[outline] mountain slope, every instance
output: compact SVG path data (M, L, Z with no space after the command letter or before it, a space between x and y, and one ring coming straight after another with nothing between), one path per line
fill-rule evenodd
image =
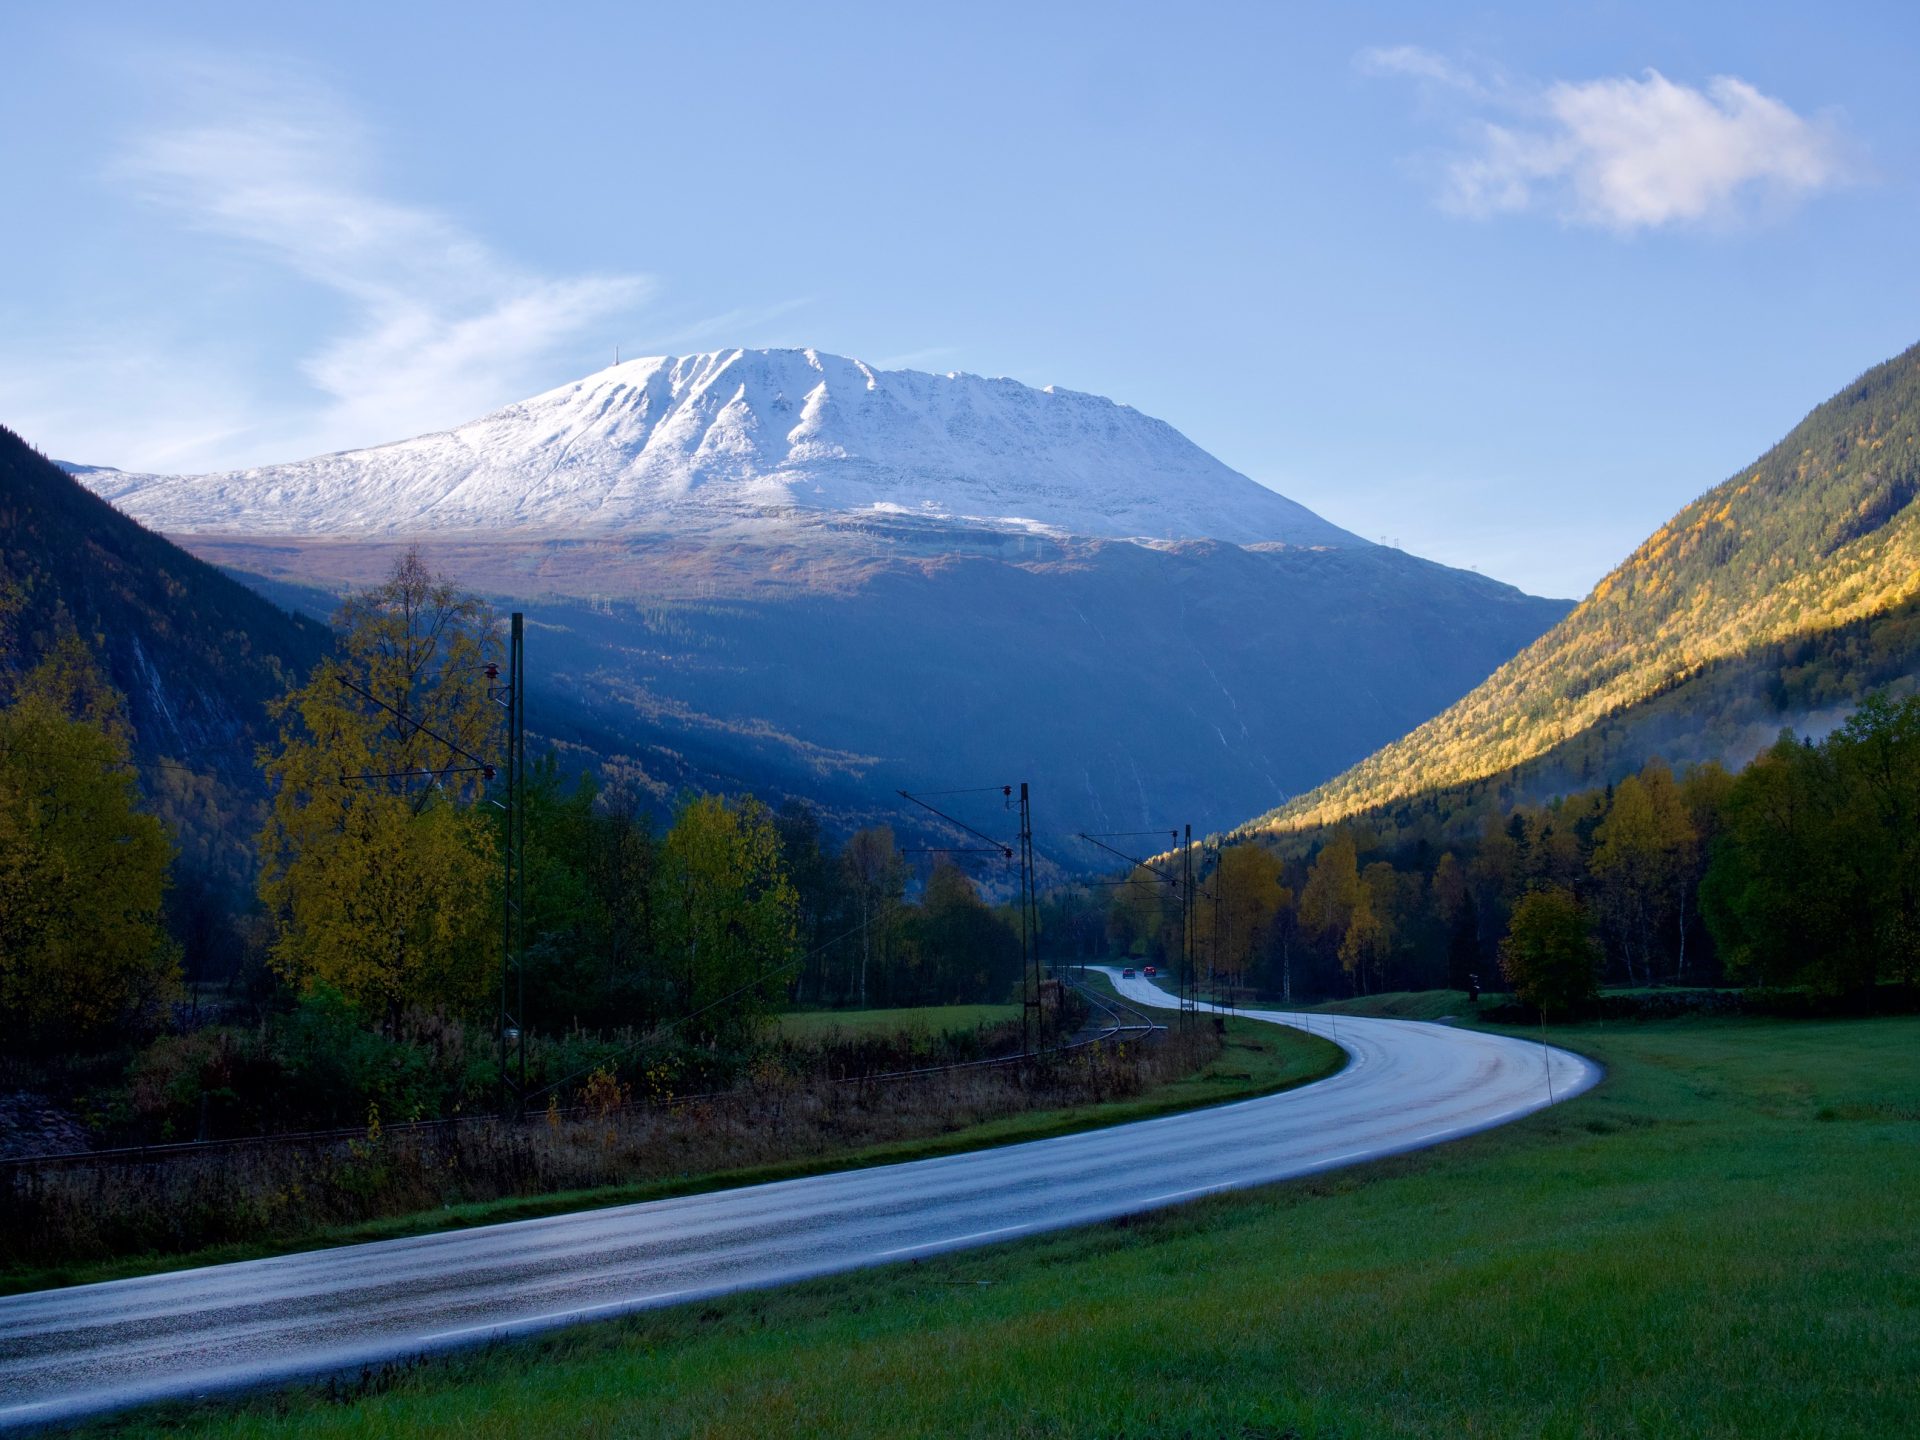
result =
M206 765L257 784L250 745L265 734L265 702L283 692L290 674L307 670L331 642L324 626L281 610L232 578L138 524L92 494L12 432L0 426L0 568L23 593L25 607L13 624L19 649L0 663L29 667L49 644L64 616L91 646L112 681L126 697L138 750L146 755L205 755Z
M529 615L533 726L562 714L577 743L664 806L688 786L811 799L844 826L900 819L897 790L1031 781L1044 814L1049 854L1072 864L1075 832L1193 823L1208 830L1299 793L1450 703L1564 614L1567 605L1362 541L1220 463L1162 423L1100 398L971 377L884 372L813 351L731 351L618 366L456 429L392 445L237 474L168 479L77 467L84 483L218 563L326 614L339 587L377 582L410 543L469 587Z
M1099 866L1103 855L1070 839L1078 831L1136 830L1189 821L1205 833L1311 786L1450 702L1564 613L1567 606L1382 546L1335 549L1041 540L1019 555L953 552L869 561L855 579L834 586L700 594L685 578L714 568L681 545L637 558L614 546L595 568L572 542L514 546L430 539L420 542L432 561L483 592L518 591L529 616L530 723L549 732L559 708L614 737L663 804L683 785L755 789L765 798L804 797L829 810L837 825L912 823L895 791L1032 781L1043 849L1055 860ZM222 563L272 582L362 583L379 577L410 541L334 544L190 539Z
M731 522L773 523L790 514L900 515L1092 536L1354 546L1368 543L1225 466L1167 424L1097 396L970 376L882 370L812 350L731 351L629 361L449 431L370 449L219 475L163 477L75 467L89 487L152 525L173 533L396 534L479 529L591 534L710 529Z
M1908 612L1920 589L1920 345L1870 371L1811 414L1757 462L1688 505L1604 579L1570 615L1449 710L1311 793L1253 823L1250 829L1305 829L1581 752L1582 780L1596 781L1661 749L1705 756L1740 727L1765 728L1793 715L1785 703L1808 678L1795 672L1817 662L1842 683L1822 686L1817 698L1831 706L1910 667L1914 637ZM1712 697L1719 734L1704 734L1701 714L1703 698Z
M15 588L23 605L10 621L0 669L28 669L71 625L127 702L135 767L148 802L170 829L178 849L168 906L173 933L185 942L188 975L205 974L209 955L226 945L224 917L236 899L250 894L257 860L251 846L266 788L254 752L273 732L265 706L306 673L332 642L324 624L283 611L234 579L114 510L7 429L0 428L0 582Z

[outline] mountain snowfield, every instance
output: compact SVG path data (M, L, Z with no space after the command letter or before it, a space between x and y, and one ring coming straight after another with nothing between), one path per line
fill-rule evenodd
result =
M151 527L177 534L398 535L487 530L549 536L700 532L748 521L776 526L783 520L903 517L1091 537L1350 547L1369 543L1228 467L1164 422L1098 396L969 375L884 370L815 350L737 350L624 362L449 431L285 464L209 475L155 476L70 466L86 486Z

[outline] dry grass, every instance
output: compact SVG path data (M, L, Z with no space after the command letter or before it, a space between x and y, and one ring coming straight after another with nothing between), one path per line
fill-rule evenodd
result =
M468 1204L833 1160L891 1143L948 1135L1015 1116L1123 1101L1199 1069L1219 1053L1221 1041L1209 1032L1143 1044L1091 1046L1047 1065L965 1069L890 1081L839 1082L792 1069L793 1052L769 1053L740 1086L722 1096L639 1104L609 1076L588 1091L586 1112L551 1112L516 1123L483 1118L437 1127L370 1129L362 1137L266 1143L204 1153L16 1170L0 1179L0 1265L14 1271L141 1254L180 1254L206 1247L297 1238L323 1229Z

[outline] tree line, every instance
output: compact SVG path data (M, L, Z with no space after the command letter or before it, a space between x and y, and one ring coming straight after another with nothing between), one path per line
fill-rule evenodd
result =
M1677 774L1657 758L1623 781L1484 816L1477 830L1461 833L1418 809L1370 828L1343 825L1289 852L1254 840L1208 854L1194 900L1193 943L1198 966L1218 982L1305 1001L1382 991L1506 983L1559 1009L1577 1006L1603 984L1624 987L1726 983L1799 987L1830 995L1866 995L1890 981L1912 986L1920 966L1920 698L1873 693L1842 726L1820 739L1786 734L1737 774L1713 762ZM1179 897L1167 867L1148 864L1098 896L1087 889L1056 898L1049 910L1053 931L1082 957L1106 949L1164 965L1179 964L1185 940Z
M122 1108L192 1087L363 1092L408 1075L401 1114L470 1108L492 1097L491 1035L503 965L500 768L479 763L502 752L502 639L496 617L410 554L383 584L347 598L335 620L336 647L272 706L277 735L259 754L272 795L255 843L257 901L214 925L197 907L168 907L174 839L142 784L119 698L79 635L69 633L25 673L6 672L0 707L0 1019L14 1056L71 1065L74 1056L114 1056L127 1078L109 1089ZM684 795L675 802L565 766L548 753L525 779L525 1022L555 1074L661 1029L712 1057L745 1056L764 1017L781 1005L902 1005L1009 1000L1022 979L1017 933L968 876L949 864L922 875L885 827L864 828L837 844L815 812L796 802L774 810L750 796ZM185 984L193 946L214 928L242 937L249 960L220 996Z
M258 903L222 921L251 959L220 996L182 982L209 925L203 908L168 905L173 843L130 748L124 705L77 633L63 634L29 669L0 672L0 1022L12 1057L107 1056L126 1071L107 1105L168 1107L196 1086L351 1096L400 1084L403 1113L457 1110L490 1094L502 927L498 790L472 757L499 753L501 636L491 613L409 556L382 585L345 601L333 651L275 704L276 739L261 752L273 799L256 838ZM1676 774L1656 760L1622 782L1482 816L1470 831L1417 807L1374 828L1341 827L1291 851L1245 842L1206 857L1192 914L1194 954L1219 983L1295 1000L1506 980L1534 999L1576 1006L1597 986L1743 982L1859 995L1893 979L1912 985L1920 958L1920 699L1872 695L1846 724L1820 740L1787 736L1736 775L1710 763ZM659 798L545 756L526 781L526 1018L549 1075L618 1054L662 1026L707 1057L741 1054L767 1012L786 1004L900 1006L1012 999L1022 978L1012 918L958 868L916 860L880 825L837 839L806 806L709 795L682 796L663 816ZM1042 906L1042 953L1052 962L1124 956L1173 965L1187 942L1168 867L1147 865L1105 887L1064 886ZM202 1000L226 1031L188 1041ZM19 600L0 595L0 639Z

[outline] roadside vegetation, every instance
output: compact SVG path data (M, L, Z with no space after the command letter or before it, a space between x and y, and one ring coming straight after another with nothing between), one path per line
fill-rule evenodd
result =
M902 1034L925 1037L930 1041L939 1036L977 1030L981 1027L1019 1024L1023 1008L1015 1004L988 1005L982 1004L859 1010L818 1010L790 1011L777 1016L776 1023L781 1034L794 1041L832 1036L846 1037L873 1034Z
M512 1124L486 1117L455 1126L383 1130L345 1139L271 1143L225 1152L25 1171L0 1192L0 1293L588 1208L1035 1139L1291 1088L1338 1069L1343 1055L1323 1039L1241 1021L1173 1030L1149 1043L1127 1040L1087 1045L1037 1066L994 1066L867 1082L829 1078L821 1061L840 1042L829 1034L825 1051L798 1041L733 1092L643 1104L609 1085L579 1112ZM913 1049L926 1032L868 1032L862 1043Z
M332 651L276 703L277 739L258 756L272 796L257 830L255 894L220 917L196 900L190 925L172 907L173 841L137 781L119 701L76 634L6 641L13 663L0 671L0 947L0 1154L226 1138L476 1116L500 1107L498 824L486 774L463 758L498 751L497 619L407 555L384 584L346 601ZM1867 1009L1920 978L1920 700L1876 696L1817 745L1786 739L1737 776L1707 765L1676 776L1663 766L1547 804L1454 812L1411 806L1369 829L1339 828L1300 850L1233 844L1204 863L1192 946L1221 990L1297 1003L1392 990L1509 983L1526 1003L1579 1013L1601 985L1733 983L1797 988ZM525 1051L533 1107L579 1108L593 1087L686 1095L738 1088L764 1060L779 1012L1004 1004L1018 997L1021 947L1012 919L955 866L905 856L884 826L832 838L805 807L686 795L660 825L640 776L570 773L550 754L528 783ZM1043 952L1052 963L1117 955L1169 967L1186 943L1166 877L1145 866L1116 887L1062 889L1042 907ZM22 607L0 582L0 641Z
M1920 1096L1920 977L1920 699L1877 694L1822 740L1786 737L1741 772L1663 765L1538 806L1498 791L1434 797L1278 847L1242 842L1206 859L1187 934L1165 873L1145 865L1111 888L1063 888L1042 907L1046 958L1205 965L1214 994L1469 1024L1518 1019L1609 1066L1607 1084L1559 1109L1435 1151L1070 1235L657 1315L313 1396L194 1414L219 1433L823 1433L1293 1435L1890 1434L1914 1413ZM455 761L498 749L496 618L412 558L341 611L333 654L288 684L260 762L272 793L243 862L247 892L181 891L179 836L132 758L125 709L76 631L15 644L5 628L21 607L0 589L0 1148L13 1151L338 1132L187 1153L8 1168L0 1188L0 1289L33 1287L638 1199L1043 1136L1301 1084L1338 1063L1326 1042L1244 1022L1017 1067L878 1077L1010 1054L1019 1044L1020 939L1011 919L954 865L912 861L882 826L835 839L805 807L690 794L658 816L643 776L576 774L550 755L528 785L527 1117L500 1119L498 822L483 769ZM1819 544L1890 546L1909 495ZM1712 517L1662 542L1682 558L1733 545ZM1061 999L1044 1022L1061 1041L1082 1017Z
M1833 1436L1905 1433L1920 1402L1920 1314L1912 1305L1920 1269L1920 1019L1838 1021L1698 1020L1551 1027L1550 1038L1602 1060L1609 1078L1594 1092L1511 1125L1422 1153L1089 1229L583 1328L546 1340L367 1378L364 1384L132 1417L119 1433L183 1426L217 1437L420 1435L845 1435L1297 1437Z
M148 766L133 752L124 704L79 633L17 634L24 591L0 573L0 1032L0 1159L75 1148L215 1140L321 1129L368 1129L494 1113L503 1100L497 1013L502 955L498 773L474 760L500 754L502 637L497 617L408 554L383 584L347 597L335 621L334 645L270 707L277 732L257 757L268 800L259 815L226 815L222 834L246 853L236 884L216 893L199 884L180 829L154 810ZM554 751L536 763L526 788L523 1028L531 1105L572 1111L605 1092L689 1095L749 1086L755 1069L792 1060L774 1018L785 1008L1001 1006L1020 997L1021 947L1010 919L957 867L904 856L885 826L834 839L804 805L772 809L750 797L681 796L666 808L640 775L579 772ZM965 1059L1019 1047L1015 1033L974 1022L935 1025L920 1046L881 1045L898 1065ZM835 1054L821 1073L858 1074L881 1063ZM844 1043L895 1028L885 1021L846 1021ZM187 774L169 761L154 776Z

